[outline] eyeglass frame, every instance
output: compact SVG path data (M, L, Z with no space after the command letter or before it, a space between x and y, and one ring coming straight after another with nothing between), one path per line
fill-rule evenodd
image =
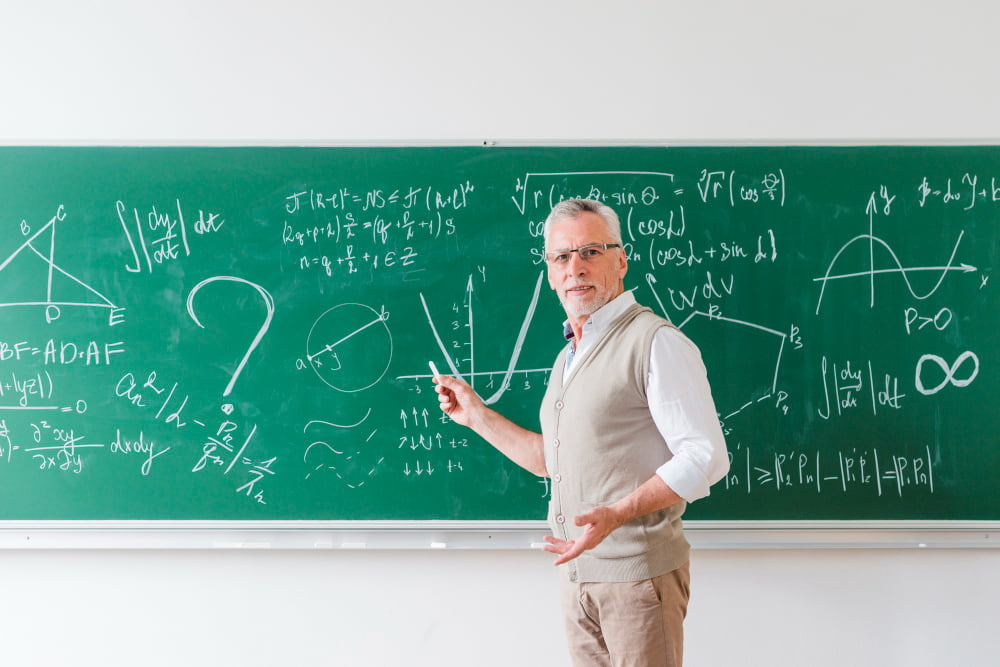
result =
M564 264L569 262L569 255L577 252L581 259L588 262L597 259L603 255L603 251L598 257L588 257L582 254L582 251L599 248L604 251L614 248L622 248L621 243L591 243L574 249L546 251L544 254L545 261L549 264ZM549 257L553 255L563 255L567 255L566 259L561 262L554 258Z

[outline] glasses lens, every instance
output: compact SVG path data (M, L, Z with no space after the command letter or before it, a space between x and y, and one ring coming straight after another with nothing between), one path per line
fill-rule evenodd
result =
M570 251L552 251L545 253L546 261L552 264L562 264L568 262L570 255Z
M544 253L546 261L551 264L566 264L570 259L573 253L578 253L581 258L586 261L596 260L602 257L605 253L607 249L621 247L617 244L591 244L576 249L568 250L557 250Z

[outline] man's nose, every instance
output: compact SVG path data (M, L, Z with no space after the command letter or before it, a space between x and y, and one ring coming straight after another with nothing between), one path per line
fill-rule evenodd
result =
M570 255L568 270L571 275L583 275L587 269L587 261L582 258L579 252L570 253Z

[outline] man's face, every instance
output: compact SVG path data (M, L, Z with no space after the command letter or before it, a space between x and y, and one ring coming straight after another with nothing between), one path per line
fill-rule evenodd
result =
M627 271L627 262L623 248L611 248L603 251L602 256L588 260L581 258L578 252L569 253L569 260L562 264L548 263L548 280L551 287L557 294L569 318L581 324L592 314L623 292L623 279ZM602 217L592 212L583 212L578 217L559 220L551 225L546 251L572 250L592 244L614 242Z

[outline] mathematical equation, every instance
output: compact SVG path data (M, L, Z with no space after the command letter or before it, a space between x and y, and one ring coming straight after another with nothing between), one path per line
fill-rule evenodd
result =
M153 272L155 268L174 263L192 255L191 242L197 239L217 234L226 222L221 214L198 209L197 219L190 223L191 214L186 219L180 198L176 198L170 210L158 210L155 204L148 205L141 213L139 207L129 207L120 199L115 202L115 209L131 253L131 261L125 264L125 270L131 273Z
M750 448L738 443L729 446L731 469L724 481L726 491L743 491L749 494L761 489L777 492L788 489L801 488L821 493L867 494L882 497L894 494L899 497L917 490L935 493L933 463L930 447L926 447L917 455L887 453L879 448L852 448L830 453L815 451L794 451L760 455Z
M929 179L925 176L916 188L919 195L918 205L922 208L933 202L939 202L945 205L960 205L966 210L970 210L976 206L977 202L992 203L1000 202L1000 186L995 175L981 180L979 175L966 172L959 178L946 178L942 181Z
M112 437L93 435L94 427L87 427L92 411L89 402L81 398L59 406L57 377L46 371L23 376L13 371L0 378L0 413L33 415L25 419L0 418L0 461L14 466L25 454L42 470L56 470L79 475L100 459L94 457L105 451L111 458L137 459L139 474L147 478L154 470L154 463L173 449L175 441L183 441L181 434L165 442L151 438L142 430L115 428ZM242 472L244 476L234 492L266 505L263 479L277 472L272 468L278 457L252 457L250 451L257 428L257 424L241 424L227 418L210 425L185 415L191 396L181 393L179 382L167 383L159 379L155 371L149 371L140 378L131 372L125 372L110 390L117 399L145 412L143 419L165 424L180 430L198 426L204 433L200 451L190 470L195 473L214 467L223 468L223 476Z
M368 272L402 270L409 270L421 261L421 244L456 235L459 223L457 213L469 208L476 187L468 180L447 191L430 186L408 186L402 189L372 188L357 194L347 187L338 187L329 192L313 188L286 195L284 209L288 216L283 223L282 244L298 252L298 268L303 271L318 270L330 277L337 275L350 276L365 268Z
M617 210L620 216L635 207L649 208L666 199L679 198L691 192L675 173L643 171L529 173L517 179L513 201L522 214L537 211L545 215L560 201L570 198L582 198L600 201ZM779 168L756 174L737 173L734 169L702 168L695 179L686 178L687 183L694 179L695 187L693 194L701 204L727 204L734 209L738 205L758 205L772 203L780 208L784 206L788 184L783 170ZM537 220L533 218L529 225L532 235L538 236L542 232ZM624 188L617 184L624 179L632 180L635 184Z
M125 373L115 386L114 393L119 399L147 415L156 409L152 421L160 421L179 430L197 428L203 433L201 439L202 443L198 458L190 472L197 473L213 466L222 469L222 475L228 477L235 467L245 474L244 483L235 489L235 493L244 495L260 504L266 504L263 480L277 472L271 468L277 460L276 456L252 456L249 450L259 426L255 423L241 423L225 418L211 425L192 417L188 419L183 415L190 399L189 395L183 392L179 383L166 381L158 377L156 371L147 371L138 375L132 372ZM232 414L230 406L223 406L222 412L227 416Z

